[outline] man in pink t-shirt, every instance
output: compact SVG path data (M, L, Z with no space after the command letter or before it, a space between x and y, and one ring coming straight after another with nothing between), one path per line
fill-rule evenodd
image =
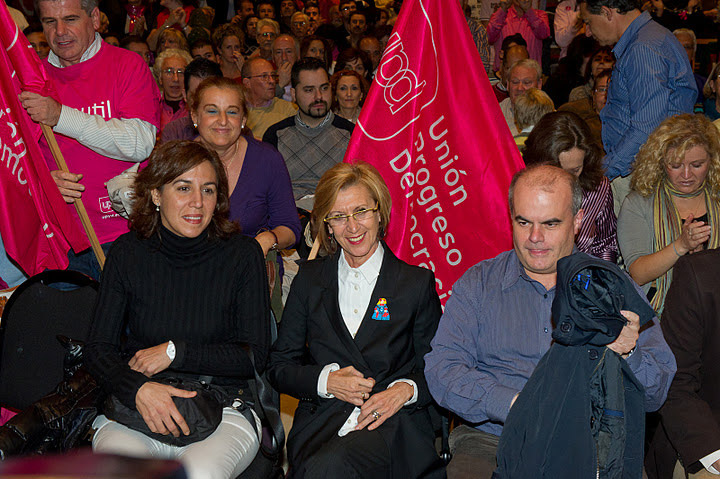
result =
M159 91L146 64L135 53L107 45L95 31L101 19L96 0L85 0L86 9L79 0L36 0L37 9L51 52L45 62L46 71L54 81L59 100L24 91L19 98L33 120L52 127L70 172L58 171L44 140L42 145L51 168L53 178L66 202L71 203L77 198L82 198L98 237L105 248L120 235L128 231L127 221L113 211L104 183L137 162L142 162L148 157L154 147L159 120ZM78 254L69 253L70 268L98 277L97 264L91 251Z
M544 11L532 8L532 0L504 0L500 2L500 6L490 18L487 28L488 41L494 45L495 51L494 69L497 71L501 67L499 53L503 40L507 36L520 33L527 43L527 48L530 58L541 64L542 56L542 40L550 36L550 29L548 17Z

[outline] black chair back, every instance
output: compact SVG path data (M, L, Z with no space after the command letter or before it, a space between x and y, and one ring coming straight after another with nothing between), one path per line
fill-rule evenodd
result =
M87 338L93 314L98 288L97 282L79 272L58 270L48 270L30 278L15 291L6 304L0 323L0 405L20 410L24 409L53 390L63 380L63 361L65 351L57 339L58 334L83 341ZM49 286L56 283L63 283L77 286L74 290L62 291Z

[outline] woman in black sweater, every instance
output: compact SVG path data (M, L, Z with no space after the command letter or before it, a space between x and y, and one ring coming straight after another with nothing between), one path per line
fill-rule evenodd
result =
M259 372L264 369L270 345L270 320L267 281L262 252L257 242L239 234L238 227L227 219L229 209L227 180L222 164L216 154L196 142L176 141L158 147L136 179L135 188L136 199L130 219L131 232L119 237L112 246L102 276L100 293L87 349L87 364L104 388L124 406L137 411L152 432L176 437L193 432L173 402L173 397L192 398L196 393L153 381L164 377L202 379L222 388L230 398L246 399L247 381L254 378L253 366L242 344L250 344ZM129 455L175 458L184 463L190 477L236 477L252 461L259 447L259 422L253 412L224 407L221 425L207 438L183 447L172 446L100 415L95 421L94 451Z

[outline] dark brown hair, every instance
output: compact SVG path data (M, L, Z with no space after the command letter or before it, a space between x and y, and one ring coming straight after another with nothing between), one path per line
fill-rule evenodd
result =
M540 119L526 140L523 155L526 165L542 163L560 167L559 154L577 148L584 152L583 169L579 178L580 185L584 191L592 191L600 185L604 173L602 167L602 150L593 138L590 128L579 116L571 112L561 111L547 114Z
M215 171L217 178L217 203L208 230L210 238L226 239L240 230L238 225L228 219L229 211L229 189L224 166L216 153L198 142L186 140L175 140L163 144L155 149L149 158L147 166L137 176L135 182L135 196L129 222L130 229L137 232L142 238L149 238L159 229L161 218L152 199L152 190L161 190L184 173L205 162L209 162Z

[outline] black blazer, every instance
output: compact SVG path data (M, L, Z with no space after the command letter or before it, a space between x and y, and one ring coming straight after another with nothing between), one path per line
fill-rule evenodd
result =
M337 437L337 432L353 410L354 405L335 399L320 398L317 393L318 377L324 365L337 362L341 368L352 365L365 376L375 378L373 393L385 390L391 382L403 378L414 380L418 388L418 399L415 404L403 408L378 428L392 452L393 477L446 477L433 446L433 432L427 408L432 402L424 376L424 355L428 352L441 315L441 305L435 289L434 274L428 270L406 264L395 257L388 247L384 245L384 256L378 279L363 320L354 339L346 328L340 312L338 300L338 262L340 251L333 255L303 264L293 283L285 308L277 340L272 349L268 379L277 390L300 399L288 440L288 457L292 470L298 471L300 465L326 442ZM379 298L386 298L390 319L385 321L371 319Z
M687 471L693 473L703 469L700 459L720 448L720 351L720 289L717 284L720 271L720 250L714 249L680 257L673 270L673 281L668 291L662 318L660 322L665 338L677 360L677 372L671 384L666 402L660 410L663 427L658 429L650 449L651 461L646 460L649 478L671 478L678 454Z

